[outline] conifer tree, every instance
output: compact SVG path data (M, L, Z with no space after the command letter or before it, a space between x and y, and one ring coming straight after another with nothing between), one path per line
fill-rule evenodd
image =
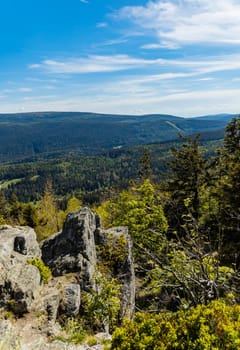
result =
M0 194L0 225L2 225L6 223L8 218L9 212L8 204L3 191L1 189Z
M54 198L54 195L52 187L52 182L48 181L45 188L44 194L39 203L37 212L37 216L38 224L36 228L37 235L39 240L46 238L50 235L60 230L59 222L58 213L56 205Z
M218 190L217 194L219 203L220 221L222 227L225 250L225 260L233 261L234 254L239 261L240 257L239 251L240 247L240 117L234 119L227 125L224 141L224 146L220 153L218 168L219 177L217 186Z
M185 140L180 149L172 149L173 159L168 163L169 167L169 171L167 183L167 188L170 194L170 201L167 209L169 222L173 230L182 231L182 226L186 223L185 219L191 211L191 217L197 221L200 215L200 192L201 186L204 180L204 174L205 162L202 153L199 148L199 134L195 138L185 138L180 135L181 139ZM188 205L186 207L186 200L188 201Z
M140 157L138 165L138 175L140 179L144 180L148 179L152 176L151 161L151 157L149 152L147 148L145 148L143 153L142 157Z

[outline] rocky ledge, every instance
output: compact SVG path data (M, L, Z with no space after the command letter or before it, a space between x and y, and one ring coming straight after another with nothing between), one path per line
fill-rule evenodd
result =
M60 333L60 327L57 320L63 315L71 318L77 316L81 313L81 292L94 290L94 276L96 272L97 266L107 266L108 277L117 279L121 286L121 304L119 319L132 316L134 311L135 289L135 281L132 252L132 243L126 227L113 228L106 231L101 226L100 218L87 208L83 208L78 211L68 215L61 232L54 234L39 245L34 230L28 227L20 227L0 226L0 306L1 310L0 333L0 349L17 349L21 350L40 349L84 349L84 345L76 346L56 341L52 343L48 343L48 336ZM52 277L48 282L44 284L38 266L30 262L35 259L42 260L51 269ZM94 349L100 349L102 345L96 344ZM111 259L109 259L109 251L111 251Z

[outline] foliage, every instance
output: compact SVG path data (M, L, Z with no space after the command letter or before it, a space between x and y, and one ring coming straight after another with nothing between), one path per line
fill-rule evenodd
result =
M213 120L195 120L192 118L177 118L173 116L160 115L150 116L103 115L88 113L64 112L49 112L47 113L32 113L17 115L1 115L0 126L1 141L0 148L0 161L8 162L11 158L14 162L32 159L49 159L78 154L90 155L99 153L105 150L111 150L115 147L127 146L150 143L160 141L172 140L177 138L179 128L183 130L188 134L203 131L215 131L220 128L224 128L227 122L220 118Z
M167 231L168 226L161 202L161 200L156 191L154 186L148 178L140 185L131 187L127 192L126 190L120 193L118 197L115 201L109 201L104 204L98 209L98 213L103 217L103 224L118 226L128 226L129 232L133 238L135 243L140 249L144 247L151 247L151 250L158 246L159 234Z
M80 344L86 339L87 335L87 333L82 324L78 319L67 318L63 328L63 335L55 337L54 339L57 340L68 343Z
M142 145L129 148L114 149L94 156L79 156L74 153L62 156L58 159L59 155L54 155L58 158L56 160L54 156L46 160L36 159L35 158L31 161L9 164L0 165L0 184L7 198L10 199L13 193L17 195L18 199L22 202L34 202L38 201L44 192L47 179L51 179L54 192L59 198L63 199L64 207L61 209L66 210L65 199L74 196L82 199L84 205L98 204L102 199L106 199L112 193L123 189L127 187L130 179L138 179L141 168L141 164L145 157L143 157L146 152L151 154L151 170L153 174L153 178L157 181L162 178L167 169L164 162L171 157L170 148L179 148L181 141L175 140L176 141L157 143L142 146ZM220 146L222 140L208 141L211 137L209 136L201 143L205 153L213 155L216 148ZM143 166L148 165L149 161L143 163ZM219 134L214 137L219 139ZM143 168L145 176L146 172Z
M105 267L110 268L114 271L113 272L117 270L118 268L122 266L123 262L127 259L128 253L127 241L124 235L120 235L117 239L114 235L110 234L109 234L107 238L107 243L105 244L101 244L97 245L97 249L99 257L101 260L100 264L101 264L100 268Z
M220 153L218 167L218 177L216 185L218 189L219 213L219 219L221 224L223 235L223 243L226 247L225 252L225 261L233 260L235 255L237 265L239 266L240 262L240 257L239 253L240 245L239 239L240 227L240 117L233 119L231 123L227 126L226 133L224 140L224 146Z
M23 207L23 215L24 225L31 226L29 227L35 228L38 224L37 210L36 205L30 202L31 203L26 203Z
M151 157L148 149L146 148L145 148L142 156L139 160L138 169L138 174L139 178L145 180L151 177L152 176L151 161Z
M116 329L113 335L112 345L111 349L124 350L181 350L237 350L240 346L240 305L228 305L223 300L214 301L207 305L199 305L186 311L181 310L176 313L165 312L154 316L142 313L137 314L133 322L126 320L123 327Z
M65 213L66 215L70 213L78 210L82 207L82 203L79 199L75 197L71 197L68 201L67 203L67 207L65 211Z
M82 300L83 314L84 318L87 322L91 329L95 329L101 331L107 331L111 330L116 326L118 318L118 314L120 309L120 286L115 279L109 280L102 273L96 272L94 279L95 288L90 292L82 292Z
M236 118L227 127L223 146L215 158L207 159L203 154L198 137L183 139L175 144L171 154L168 145L148 145L141 159L142 147L129 150L118 149L99 156L83 158L67 158L57 161L19 164L0 167L1 180L8 182L9 189L0 192L0 223L27 225L34 227L40 240L59 230L67 213L79 208L82 204L78 198L82 199L84 203L96 203L101 198L109 198L97 209L105 226L128 226L130 234L134 241L135 261L137 276L137 307L153 312L163 311L160 315L150 316L144 313L137 315L134 322L127 321L123 327L115 332L113 340L113 349L239 349L239 307L233 304L240 301L239 273L240 259L240 237L240 148L239 143L240 119ZM93 282L94 288L90 291L82 293L82 316L86 325L96 331L114 329L118 323L120 303L120 287L117 282L97 273ZM110 235L106 244L99 245L98 251L103 267L101 271L108 272L122 264L126 256L126 241L123 235L117 239ZM150 175L150 155L153 156L151 167L155 175L163 168L162 159L170 157L168 179L157 186L146 177ZM79 341L84 337L83 324L72 320L69 324L69 339ZM47 279L42 261L31 261L40 271L43 279ZM22 203L13 192L21 188L20 192L24 200L35 199L39 202ZM131 182L131 187L126 190L129 178L138 179ZM53 182L45 185L49 174ZM137 162L139 166L139 178L137 174ZM13 179L23 179L17 182Z
M188 213L190 208L193 217L198 220L200 213L200 190L205 178L204 175L205 163L202 152L200 151L199 138L198 134L195 138L182 138L185 140L180 149L172 148L173 159L168 163L169 169L169 177L167 183L167 188L170 194L170 202L167 209L169 222L172 230L176 230L180 233L182 225L185 224L185 217ZM188 199L190 205L186 206L185 200Z
M51 277L51 271L49 267L47 267L41 259L33 258L28 260L27 263L34 266L38 268L40 273L41 279L43 282L44 283L48 283Z
M58 232L60 229L60 222L59 218L60 214L57 210L57 207L55 201L51 182L49 181L46 185L44 194L40 201L39 202L37 210L37 216L38 224L35 228L37 235L37 237L39 241L46 238L52 234Z

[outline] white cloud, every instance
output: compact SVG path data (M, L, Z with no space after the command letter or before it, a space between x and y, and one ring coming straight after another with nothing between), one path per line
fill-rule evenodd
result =
M177 77L184 77L196 75L202 75L217 72L235 70L240 70L240 55L236 54L234 55L227 55L195 60L185 59L164 59L160 58L152 59L145 59L133 57L126 55L118 55L106 56L94 55L83 58L70 58L62 60L45 60L39 64L33 64L28 67L32 69L41 69L50 73L63 74L85 74L90 73L113 72L150 67L154 68L160 71L163 66L166 72L166 68L169 71L164 73L159 77L162 79L171 79ZM180 69L184 71L171 72L173 68L178 70Z
M22 99L8 104L7 102L1 103L1 113L13 112L18 111L22 106L27 111L47 111L51 110L60 111L89 111L99 113L107 113L138 114L141 110L141 114L152 113L160 113L173 114L183 116L195 116L199 115L221 113L225 112L232 113L239 113L239 103L240 89L224 90L189 91L169 94L162 96L153 95L144 97L144 94L137 93L130 96L119 94L112 96L99 96L93 99L92 96L77 96L69 98L65 96L37 96L33 99Z
M18 88L17 91L22 92L30 92L33 90L31 88L25 87L20 87L22 88Z
M104 28L108 26L109 25L105 22L100 22L96 24L96 27L99 28Z
M95 44L94 47L98 47L109 46L117 45L128 42L128 39L126 38L119 38L117 39L107 40L103 42L98 43L100 44Z
M18 92L23 92L21 93L28 92L32 92L32 89L28 87L21 87L17 88L5 89L1 90L2 93L10 94Z
M145 66L163 62L162 59L153 60L149 60L138 58L131 57L126 55L101 56L93 55L86 58L79 58L63 60L46 60L39 64L33 64L29 66L32 69L37 69L41 68L49 72L62 74L65 73L69 74L78 73L82 73L111 72L119 71L138 68Z
M150 50L162 48L163 46L164 45L153 43L151 44L146 44L141 46L141 48Z
M172 48L189 44L197 44L201 43L214 44L223 44L240 45L240 3L236 0L219 0L215 1L207 0L166 0L168 1L157 0L147 2L146 6L127 6L122 8L117 14L119 18L131 20L139 27L154 32L159 39L161 46ZM151 44L145 48L155 48Z
M210 81L217 80L215 78L211 77L206 77L198 79L200 81Z

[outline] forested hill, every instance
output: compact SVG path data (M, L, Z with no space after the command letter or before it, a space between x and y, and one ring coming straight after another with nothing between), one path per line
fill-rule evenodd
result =
M81 155L92 155L111 149L156 142L166 141L176 139L179 133L186 135L197 133L213 132L222 135L222 131L234 115L222 115L208 116L196 118L185 118L168 115L144 115L140 116L120 115L112 115L77 112L40 112L36 113L0 114L0 162L7 162L27 160L55 158L65 156L70 154Z

